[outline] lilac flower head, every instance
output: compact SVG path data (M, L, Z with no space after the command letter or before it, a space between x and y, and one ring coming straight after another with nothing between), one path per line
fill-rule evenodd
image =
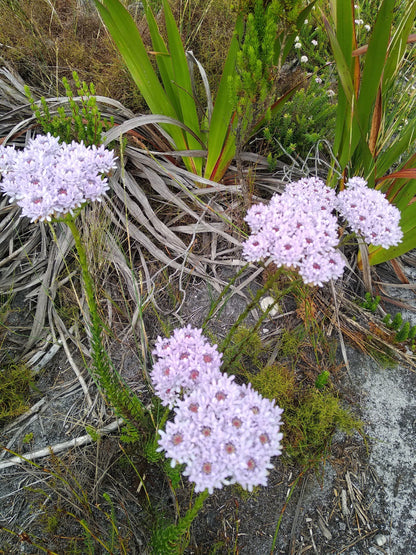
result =
M0 171L2 175L0 190L10 197L10 202L15 201L22 209L22 216L27 216L33 221L44 221L70 213L88 201L100 201L104 193L109 189L107 179L99 174L108 173L115 165L115 158L113 153L102 146L86 147L83 143L59 144L59 140L48 134L44 136L40 135L29 141L25 149L18 151L11 147L0 146Z
M400 212L397 207L391 204L382 192L367 187L367 182L363 179L359 177L353 177L346 184L346 188L337 195L337 208L341 214L348 222L353 231L362 235L366 242L375 245L379 245L385 248L398 245L402 241L403 233L399 225L400 219Z
M306 283L322 286L324 282L342 276L344 266L341 255L336 249L339 241L337 220L333 213L335 207L336 197L335 191L326 186L320 179L312 177L300 180L287 186L283 194L273 196L268 205L253 205L247 213L246 220L254 232L243 245L243 256L249 261L257 261L270 257L277 267L283 266L297 269Z
M195 492L207 489L211 494L214 489L237 482L250 491L257 485L266 485L269 469L273 467L270 461L272 457L281 454L281 445L282 435L279 430L282 410L271 401L263 398L249 386L240 386L233 381L233 377L221 375L210 382L205 381L179 402L175 412L174 422L167 422L166 430L160 432L159 451L164 450L174 465L178 463L187 465L183 473L195 484Z
M220 369L222 355L218 351L216 345L211 346L206 338L202 336L202 330L187 326L186 328L176 329L170 338L163 338L158 337L153 354L157 359L150 374L156 393L162 400L162 404L171 408L176 404L183 395L191 392L201 384L221 376Z

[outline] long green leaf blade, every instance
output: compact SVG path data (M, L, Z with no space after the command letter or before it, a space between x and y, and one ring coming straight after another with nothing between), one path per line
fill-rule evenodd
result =
M378 13L365 57L365 65L363 69L359 97L357 104L357 112L360 128L367 132L369 125L369 121L381 79L383 70L385 63L385 57L388 47L392 23L395 0L384 0ZM358 143L358 135L356 138Z
M148 57L144 44L134 21L130 14L118 0L93 0L96 6L134 80L150 109L153 114L165 115L174 119L180 119L173 105L161 84ZM189 146L184 133L179 127L170 125L162 125L174 139L174 147L179 150L188 150ZM195 172L195 166L192 162L192 158L184 158L184 163L188 169Z
M398 23L393 35L389 49L388 58L386 62L383 74L383 86L387 88L391 85L393 80L396 76L402 62L404 54L406 50L408 37L414 29L416 14L416 2L409 2L409 3L402 17Z
M175 118L177 117L170 101L162 87L149 59L139 32L134 21L127 10L123 7L119 0L94 0L96 6L101 16L120 52L134 80L150 109L155 114L160 113Z
M169 48L172 62L174 79L173 87L175 89L175 96L179 99L179 103L181 107L181 115L180 120L191 129L200 137L201 134L196 106L196 102L193 96L192 84L190 76L189 69L181 37L169 5L168 0L163 0L163 3ZM199 176L202 171L202 159L197 158L192 161L195 166L195 171ZM188 136L189 148L201 148L192 136Z
M237 21L233 37L229 49L227 58L224 67L212 113L211 122L208 132L208 137L207 141L208 149L208 153L204 176L209 179L215 181L216 175L219 175L215 169L221 154L224 152L224 144L226 140L229 145L227 148L228 156L235 154L235 138L232 127L232 119L234 108L230 99L228 78L234 73L236 57L239 47L239 39L242 35L243 27L243 20L240 16Z
M173 70L172 59L169 54L168 49L160 32L155 18L151 8L146 0L144 0L143 5L144 5L145 15L152 41L153 49L155 53L157 65L159 70L163 85L167 95L174 106L177 117L181 114L181 109L179 101L173 87L174 75Z
M395 139L383 153L381 153L377 160L377 177L379 178L383 177L386 173L400 157L402 153L406 152L416 141L416 118L413 118L406 127L405 129L400 132L400 136Z

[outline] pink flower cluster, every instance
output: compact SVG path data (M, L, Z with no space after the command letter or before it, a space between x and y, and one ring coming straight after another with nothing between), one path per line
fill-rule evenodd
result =
M102 146L86 147L83 143L59 144L59 140L48 134L44 136L40 135L30 141L24 149L19 151L12 147L0 146L0 170L3 178L0 184L0 190L10 197L10 202L15 201L22 209L21 215L29 217L33 221L50 220L54 217L59 217L67 213L71 213L85 202L99 200L108 188L107 179L99 174L108 172L115 167L115 158L113 152L107 150Z
M346 185L346 189L337 195L334 190L328 187L318 178L304 178L287 186L283 194L273 196L268 205L258 204L251 207L248 211L245 219L253 232L243 244L243 255L248 261L255 262L269 257L278 267L283 266L296 269L305 283L320 286L332 279L336 279L342 275L345 263L341 254L337 248L339 241L339 227L335 209L346 220L354 231L361 234L367 242L387 248L400 242L403 235L399 225L400 211L390 203L380 191L368 188L362 178L353 178Z
M392 246L396 246L402 241L403 233L399 225L400 219L400 212L397 207L391 204L383 193L377 190L368 188L365 180L359 177L353 177L346 184L346 188L337 195L337 209L344 217L353 231L360 234L364 239L368 243L381 246L386 249Z
M203 383L210 380L221 376L220 368L222 355L217 351L216 345L212 346L202 334L202 330L188 327L175 330L170 338L164 338L158 337L153 354L157 359L152 369L151 376L157 396L161 399L163 405L172 408L184 394L188 394Z
M164 431L160 431L159 451L165 451L172 465L185 464L184 474L195 484L195 491L213 490L237 482L250 492L255 485L266 485L269 469L273 467L271 457L280 455L282 435L280 431L282 409L263 397L249 386L236 384L233 377L219 372L221 355L202 337L202 331L189 327L175 331L170 339L159 339L153 354L159 357L151 374L156 391L163 394L162 401L176 407L174 420L167 423ZM205 367L201 362L206 357L211 358L212 366ZM184 353L190 354L194 348L193 363L189 357L180 357ZM175 396L166 390L167 384L176 392ZM193 371L198 372L196 381L190 375ZM169 368L169 373L164 373L163 368ZM200 348L201 356L196 353Z
M274 195L268 205L257 204L250 208L245 219L252 229L252 233L243 246L243 256L249 261L258 261L269 257L278 266L292 267L298 270L305 283L322 286L324 282L341 277L344 267L344 261L336 247L339 241L337 220L333 213L336 195L334 190L330 189L319 178L309 178L290 184L282 195Z

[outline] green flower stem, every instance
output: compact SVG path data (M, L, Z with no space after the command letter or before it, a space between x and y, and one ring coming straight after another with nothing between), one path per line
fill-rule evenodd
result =
M155 531L153 538L153 548L152 553L155 555L159 555L162 553L165 555L178 555L183 553L188 543L188 538L183 538L189 531L191 525L201 509L205 500L209 494L207 489L206 489L196 497L194 504L178 522L177 524L171 524L165 527L157 528Z
M202 508L204 502L209 494L208 489L206 489L202 492L201 492L195 500L193 507L189 508L185 516L180 519L177 525L178 530L181 531L182 534L188 531L193 521L196 517L199 512Z
M88 268L88 264L86 255L86 251L82 242L79 230L75 222L75 218L68 213L63 219L70 229L74 239L77 252L82 273L86 296L91 318L91 325L94 338L96 333L101 337L101 321L98 313L98 309L95 297L93 280Z
M93 371L90 372L94 380L105 395L117 414L121 417L136 430L141 429L145 414L145 410L139 398L131 392L113 366L109 356L103 345L102 336L103 324L98 312L98 308L95 296L93 279L89 270L85 248L82 242L80 233L76 225L74 216L67 214L61 221L67 224L73 235L81 269L87 301L90 313L91 351L93 362Z
M228 346L234 334L238 328L245 319L251 310L257 306L261 298L271 289L273 284L278 280L284 268L279 268L273 275L269 277L266 283L262 288L258 290L251 302L249 303L233 325L222 343L219 350L223 353ZM295 286L297 282L294 282L287 287L284 292L285 295L289 293ZM271 305L266 312L267 315L274 305ZM264 316L261 321L266 317Z

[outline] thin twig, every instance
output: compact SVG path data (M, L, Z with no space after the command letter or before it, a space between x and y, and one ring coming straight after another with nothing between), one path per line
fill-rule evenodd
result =
M76 438L35 451L21 455L14 456L0 463L0 470L8 467L13 466L36 459L51 455L51 452L55 454L72 448L88 444L92 442L92 437L88 434ZM120 418L110 424L96 431L97 435L104 435L112 432L118 428L124 421L124 420Z

